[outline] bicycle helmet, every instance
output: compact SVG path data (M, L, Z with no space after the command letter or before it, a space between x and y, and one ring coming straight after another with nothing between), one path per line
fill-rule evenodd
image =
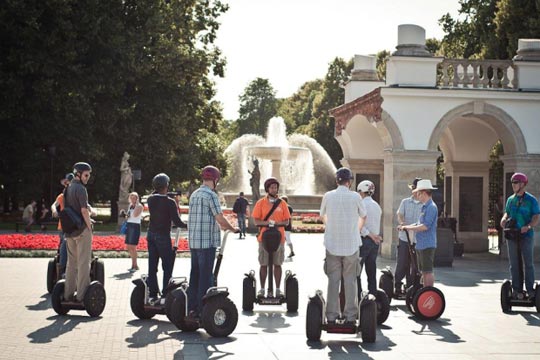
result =
M92 168L89 163L83 162L77 162L73 167L73 173L75 174L79 173L80 174L85 171L89 171L92 172Z
M217 183L219 181L220 177L220 170L214 166L210 165L208 165L203 168L201 172L201 176L203 180L211 180Z
M348 180L352 180L354 178L352 173L350 169L345 167L342 167L337 170L335 175L336 177L336 181L339 183L341 183Z
M528 177L523 173L517 172L513 174L511 178L511 182L517 181L522 183L527 184L528 182Z
M266 179L264 183L264 188L266 193L267 192L268 194L269 188L272 184L277 184L279 190L279 188L280 184L278 180L274 177L269 177L271 178Z
M374 194L375 190L375 186L372 182L368 180L364 180L358 184L357 189L358 192L367 193L370 195Z
M169 184L170 180L169 176L164 173L160 173L153 177L152 184L154 190L159 191L167 188Z

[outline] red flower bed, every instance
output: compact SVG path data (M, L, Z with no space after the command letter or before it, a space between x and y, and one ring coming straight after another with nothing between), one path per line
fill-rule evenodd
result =
M58 235L32 234L9 234L5 235L0 235L0 249L25 249L34 250L38 249L43 250L56 250L58 247L59 239ZM125 250L124 236L118 235L111 235L107 236L93 235L92 250ZM180 238L178 250L181 251L188 251L189 249L187 238ZM138 244L137 249L144 251L148 250L146 237L141 237Z

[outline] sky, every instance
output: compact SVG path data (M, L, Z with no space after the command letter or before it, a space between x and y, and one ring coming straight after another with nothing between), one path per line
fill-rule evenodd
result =
M375 54L382 50L394 51L397 43L397 27L401 24L416 24L426 29L426 38L442 38L444 34L437 21L448 12L454 17L458 16L459 0L251 0L221 0L229 5L229 10L217 19L221 24L216 41L227 61L224 78L216 78L217 92L215 99L222 103L226 120L238 119L239 97L251 81L258 77L268 79L278 98L288 97L297 91L303 83L325 76L329 63L336 57L351 59L355 54L362 55Z

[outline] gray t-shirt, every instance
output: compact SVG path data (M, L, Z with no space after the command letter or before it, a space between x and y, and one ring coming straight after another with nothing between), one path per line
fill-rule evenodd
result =
M81 208L88 208L88 196L86 188L80 181L75 179L71 183L66 190L65 199L65 206L69 206L82 217ZM79 235L83 232L84 228L69 234L70 237L74 237Z

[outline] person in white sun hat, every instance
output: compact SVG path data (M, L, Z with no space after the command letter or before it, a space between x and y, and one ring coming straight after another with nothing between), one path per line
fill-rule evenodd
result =
M398 226L398 230L407 230L414 231L416 235L416 244L418 267L422 274L423 282L423 286L434 286L434 280L433 267L435 250L437 245L437 240L436 236L437 226L438 209L432 198L432 191L438 189L432 185L431 180L427 179L421 179L417 184L413 192L417 194L417 199L423 204L418 222L414 224Z

